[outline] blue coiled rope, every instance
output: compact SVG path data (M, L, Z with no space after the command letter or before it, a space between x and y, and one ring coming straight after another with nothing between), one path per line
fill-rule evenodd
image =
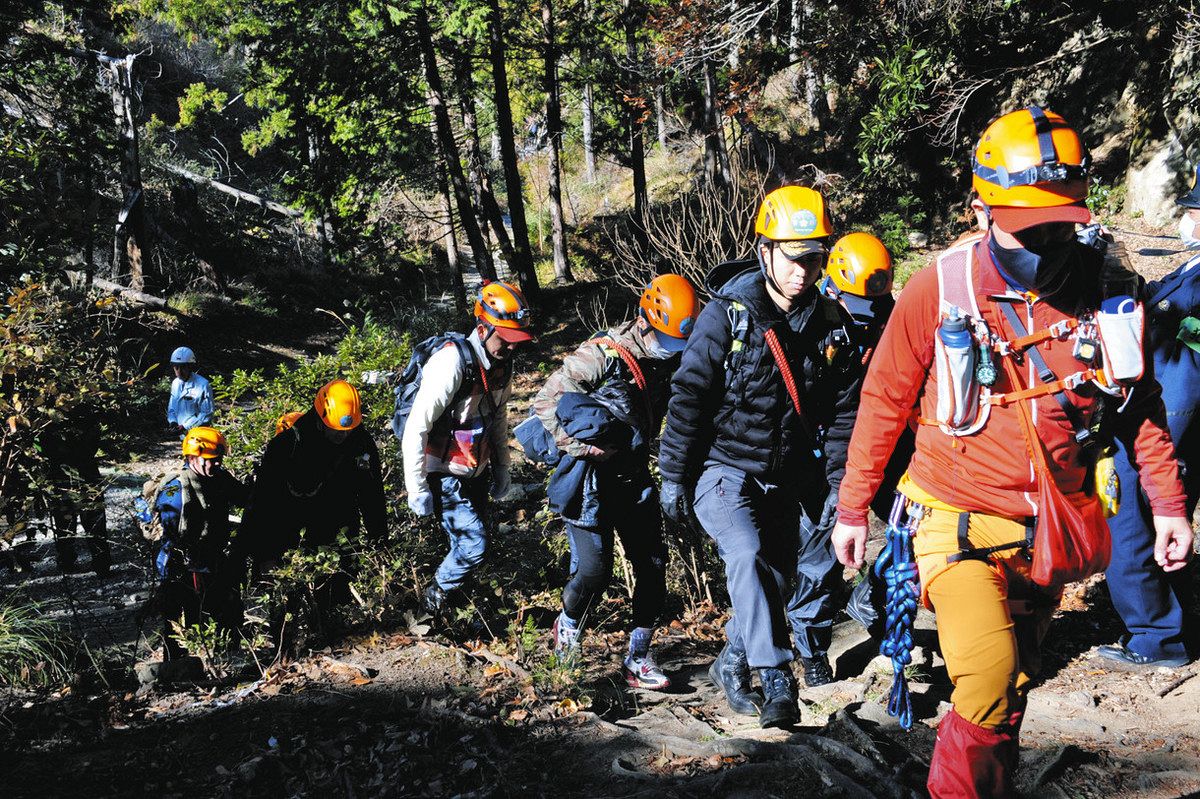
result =
M888 714L897 718L902 728L908 730L912 725L912 710L910 693L904 671L905 667L912 662L913 628L920 594L919 577L912 547L912 538L921 513L919 505L908 510L906 498L898 492L888 522L885 546L873 566L875 573L886 584L885 633L879 652L892 660L894 677L887 705Z

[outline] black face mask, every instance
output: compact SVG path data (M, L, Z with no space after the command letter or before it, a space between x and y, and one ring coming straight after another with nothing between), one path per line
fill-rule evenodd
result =
M1007 282L1018 290L1031 290L1041 294L1049 294L1060 289L1068 274L1075 242L1070 240L1039 245L1036 249L1006 249L999 246L993 237L989 237L989 249Z

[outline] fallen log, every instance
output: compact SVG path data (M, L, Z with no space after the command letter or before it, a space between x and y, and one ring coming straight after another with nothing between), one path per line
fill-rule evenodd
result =
M106 292L117 294L135 303L163 311L174 311L168 305L165 299L94 276L91 280L92 286ZM87 285L88 277L82 272L66 270L66 274L74 285Z
M304 211L302 211L228 185L180 166L170 163L162 162L155 165L189 180L207 185L221 192L262 208L293 219L304 219Z

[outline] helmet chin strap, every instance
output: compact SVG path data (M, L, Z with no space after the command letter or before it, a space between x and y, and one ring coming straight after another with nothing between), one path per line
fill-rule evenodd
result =
M495 326L477 318L477 327L482 326L486 331L485 335L480 336L480 343L485 344L495 333Z
M769 284L781 297L785 297L785 294L773 276L772 269L764 260L762 254L762 247L761 242L756 248L756 255L760 268ZM774 248L777 245L771 240L770 244L772 255L772 265Z

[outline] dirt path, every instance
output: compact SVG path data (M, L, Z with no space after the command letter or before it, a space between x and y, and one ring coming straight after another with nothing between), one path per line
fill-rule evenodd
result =
M9 795L164 795L507 796L511 795L684 796L919 796L938 718L945 709L950 689L933 645L932 619L921 617L917 659L927 670L913 685L917 722L907 734L882 709L891 674L871 658L874 648L852 621L839 625L835 654L840 683L802 692L803 720L797 731L762 731L750 720L732 716L704 675L718 645L719 626L710 620L688 620L684 630L664 630L660 652L678 687L667 695L618 687L621 635L594 634L586 642L584 671L575 685L553 689L537 671L548 656L543 644L519 663L480 644L460 646L440 637L422 638L405 633L363 639L311 656L264 680L233 686L55 697L49 702L7 709L6 717L21 739L5 746ZM1106 624L1104 601L1090 609L1060 613L1049 640L1052 677L1032 691L1023 742L1021 788L1032 796L1185 796L1200 789L1200 745L1194 724L1200 705L1198 668L1130 674L1110 671L1087 651L1067 655Z
M147 650L141 631L158 622L137 618L151 585L147 547L138 543L129 510L142 482L174 463L174 441L161 441L142 460L117 467L108 493L111 535L120 541L115 577L103 582L87 575L60 576L47 561L23 590L82 631L107 668L109 685L81 684L49 697L1 697L0 753L6 796L548 796L921 796L938 719L949 708L950 689L929 613L919 615L912 685L916 722L907 733L884 710L892 671L862 630L851 620L838 624L833 654L839 683L802 692L802 724L794 731L761 731L753 720L732 716L705 674L721 645L721 617L714 608L700 608L659 630L657 653L676 684L667 695L627 689L619 678L624 636L612 623L588 634L580 671L552 667L545 628L556 607L544 593L528 601L526 617L538 620L531 635L507 633L481 641L428 633L424 625L349 640L274 672L248 674L241 680L138 689L129 669ZM1047 638L1043 681L1032 690L1024 729L1020 788L1026 795L1044 797L1176 797L1200 793L1200 666L1124 673L1094 656L1096 645L1115 641L1122 630L1099 578L1070 590ZM544 545L541 531L519 502L499 506L508 552ZM1158 277L1177 260L1138 252L1139 268ZM523 488L533 506L540 504L540 475L528 471ZM558 326L549 360L559 356L572 336ZM621 601L610 598L596 616L614 615ZM537 383L534 374L520 384L524 402ZM0 591L15 585L6 574Z

